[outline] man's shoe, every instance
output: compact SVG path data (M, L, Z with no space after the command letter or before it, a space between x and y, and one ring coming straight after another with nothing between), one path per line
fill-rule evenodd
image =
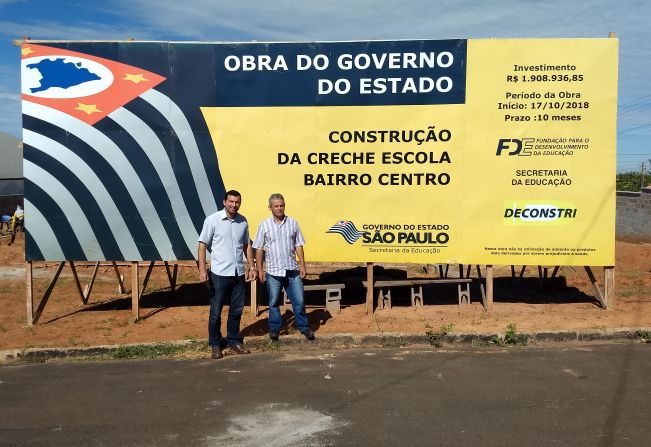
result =
M273 341L278 341L279 337L279 331L271 330L269 333L269 338Z
M303 332L302 333L307 340L309 341L313 341L315 340L315 336L314 332L310 329L309 328Z
M229 348L233 353L238 354L250 354L250 350L244 348L242 344L235 344L237 345L233 345L229 346Z
M212 346L212 351L211 355L212 359L221 359L223 356L220 346Z

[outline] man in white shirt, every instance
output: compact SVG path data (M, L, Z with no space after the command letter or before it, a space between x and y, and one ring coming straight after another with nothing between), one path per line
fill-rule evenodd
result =
M284 197L277 193L271 195L269 199L269 206L272 216L262 222L259 226L253 245L256 250L256 259L259 279L262 283L266 282L269 299L269 336L272 341L277 341L282 324L282 318L279 307L281 301L280 294L284 287L292 306L298 330L311 342L315 339L314 333L309 326L304 304L304 292L302 280L306 275L305 259L303 247L305 241L299 226L296 220L285 215L285 204ZM262 273L263 249L265 253L266 267L266 273Z
M210 284L211 296L208 330L213 359L223 358L220 343L222 338L221 327L221 312L224 304L229 302L226 345L237 354L249 354L248 350L243 347L239 334L241 317L245 300L245 276L247 281L253 280L256 276L253 253L250 242L248 223L245 217L238 213L241 203L241 194L233 189L224 195L223 209L207 217L204 222L202 231L199 237L198 256L199 278L201 282ZM210 272L207 271L206 254L207 247L210 252ZM247 263L243 262L245 252Z

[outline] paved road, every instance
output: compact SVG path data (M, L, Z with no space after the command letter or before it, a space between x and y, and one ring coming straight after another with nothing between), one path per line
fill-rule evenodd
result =
M286 351L227 357L219 361L199 360L60 363L0 367L0 445L128 445L281 446L291 445L428 446L535 446L539 445L606 446L651 445L651 345L629 344L565 348L432 350L424 349L356 349L332 351Z

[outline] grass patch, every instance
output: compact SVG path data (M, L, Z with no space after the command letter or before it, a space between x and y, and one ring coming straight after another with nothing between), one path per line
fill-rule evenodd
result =
M170 343L164 343L148 345L121 346L111 353L114 359L147 359L176 356L182 354L199 353L208 352L208 346L202 343L196 343L192 343L183 345L178 345Z
M651 343L651 333L650 331L646 331L638 330L635 334L637 338L638 338L643 342L647 343Z
M426 335L428 335L430 344L434 347L439 348L443 346L442 340L444 336L448 335L453 329L453 324L448 324L446 325L442 325L438 331L434 331L430 330L426 331ZM427 323L425 327L430 327Z
M507 330L504 336L495 335L490 339L489 344L493 344L499 346L526 346L529 342L529 336L526 334L518 334L516 326L513 322L507 326Z
M391 338L389 339L385 339L381 342L379 346L383 348L403 348L409 346L409 342L405 340L398 338L395 339Z
M266 352L276 352L280 351L281 347L280 343L276 341L274 341L267 339L262 342L261 346L259 346L260 350Z
M632 289L625 289L618 292L617 295L624 298L627 298L636 294L637 291Z

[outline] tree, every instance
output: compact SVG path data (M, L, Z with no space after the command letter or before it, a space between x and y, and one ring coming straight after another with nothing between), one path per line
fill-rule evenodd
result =
M618 173L616 177L616 191L628 191L639 192L641 189L641 184L642 180L640 171L630 171L626 172ZM645 177L645 180L649 178L648 173Z

